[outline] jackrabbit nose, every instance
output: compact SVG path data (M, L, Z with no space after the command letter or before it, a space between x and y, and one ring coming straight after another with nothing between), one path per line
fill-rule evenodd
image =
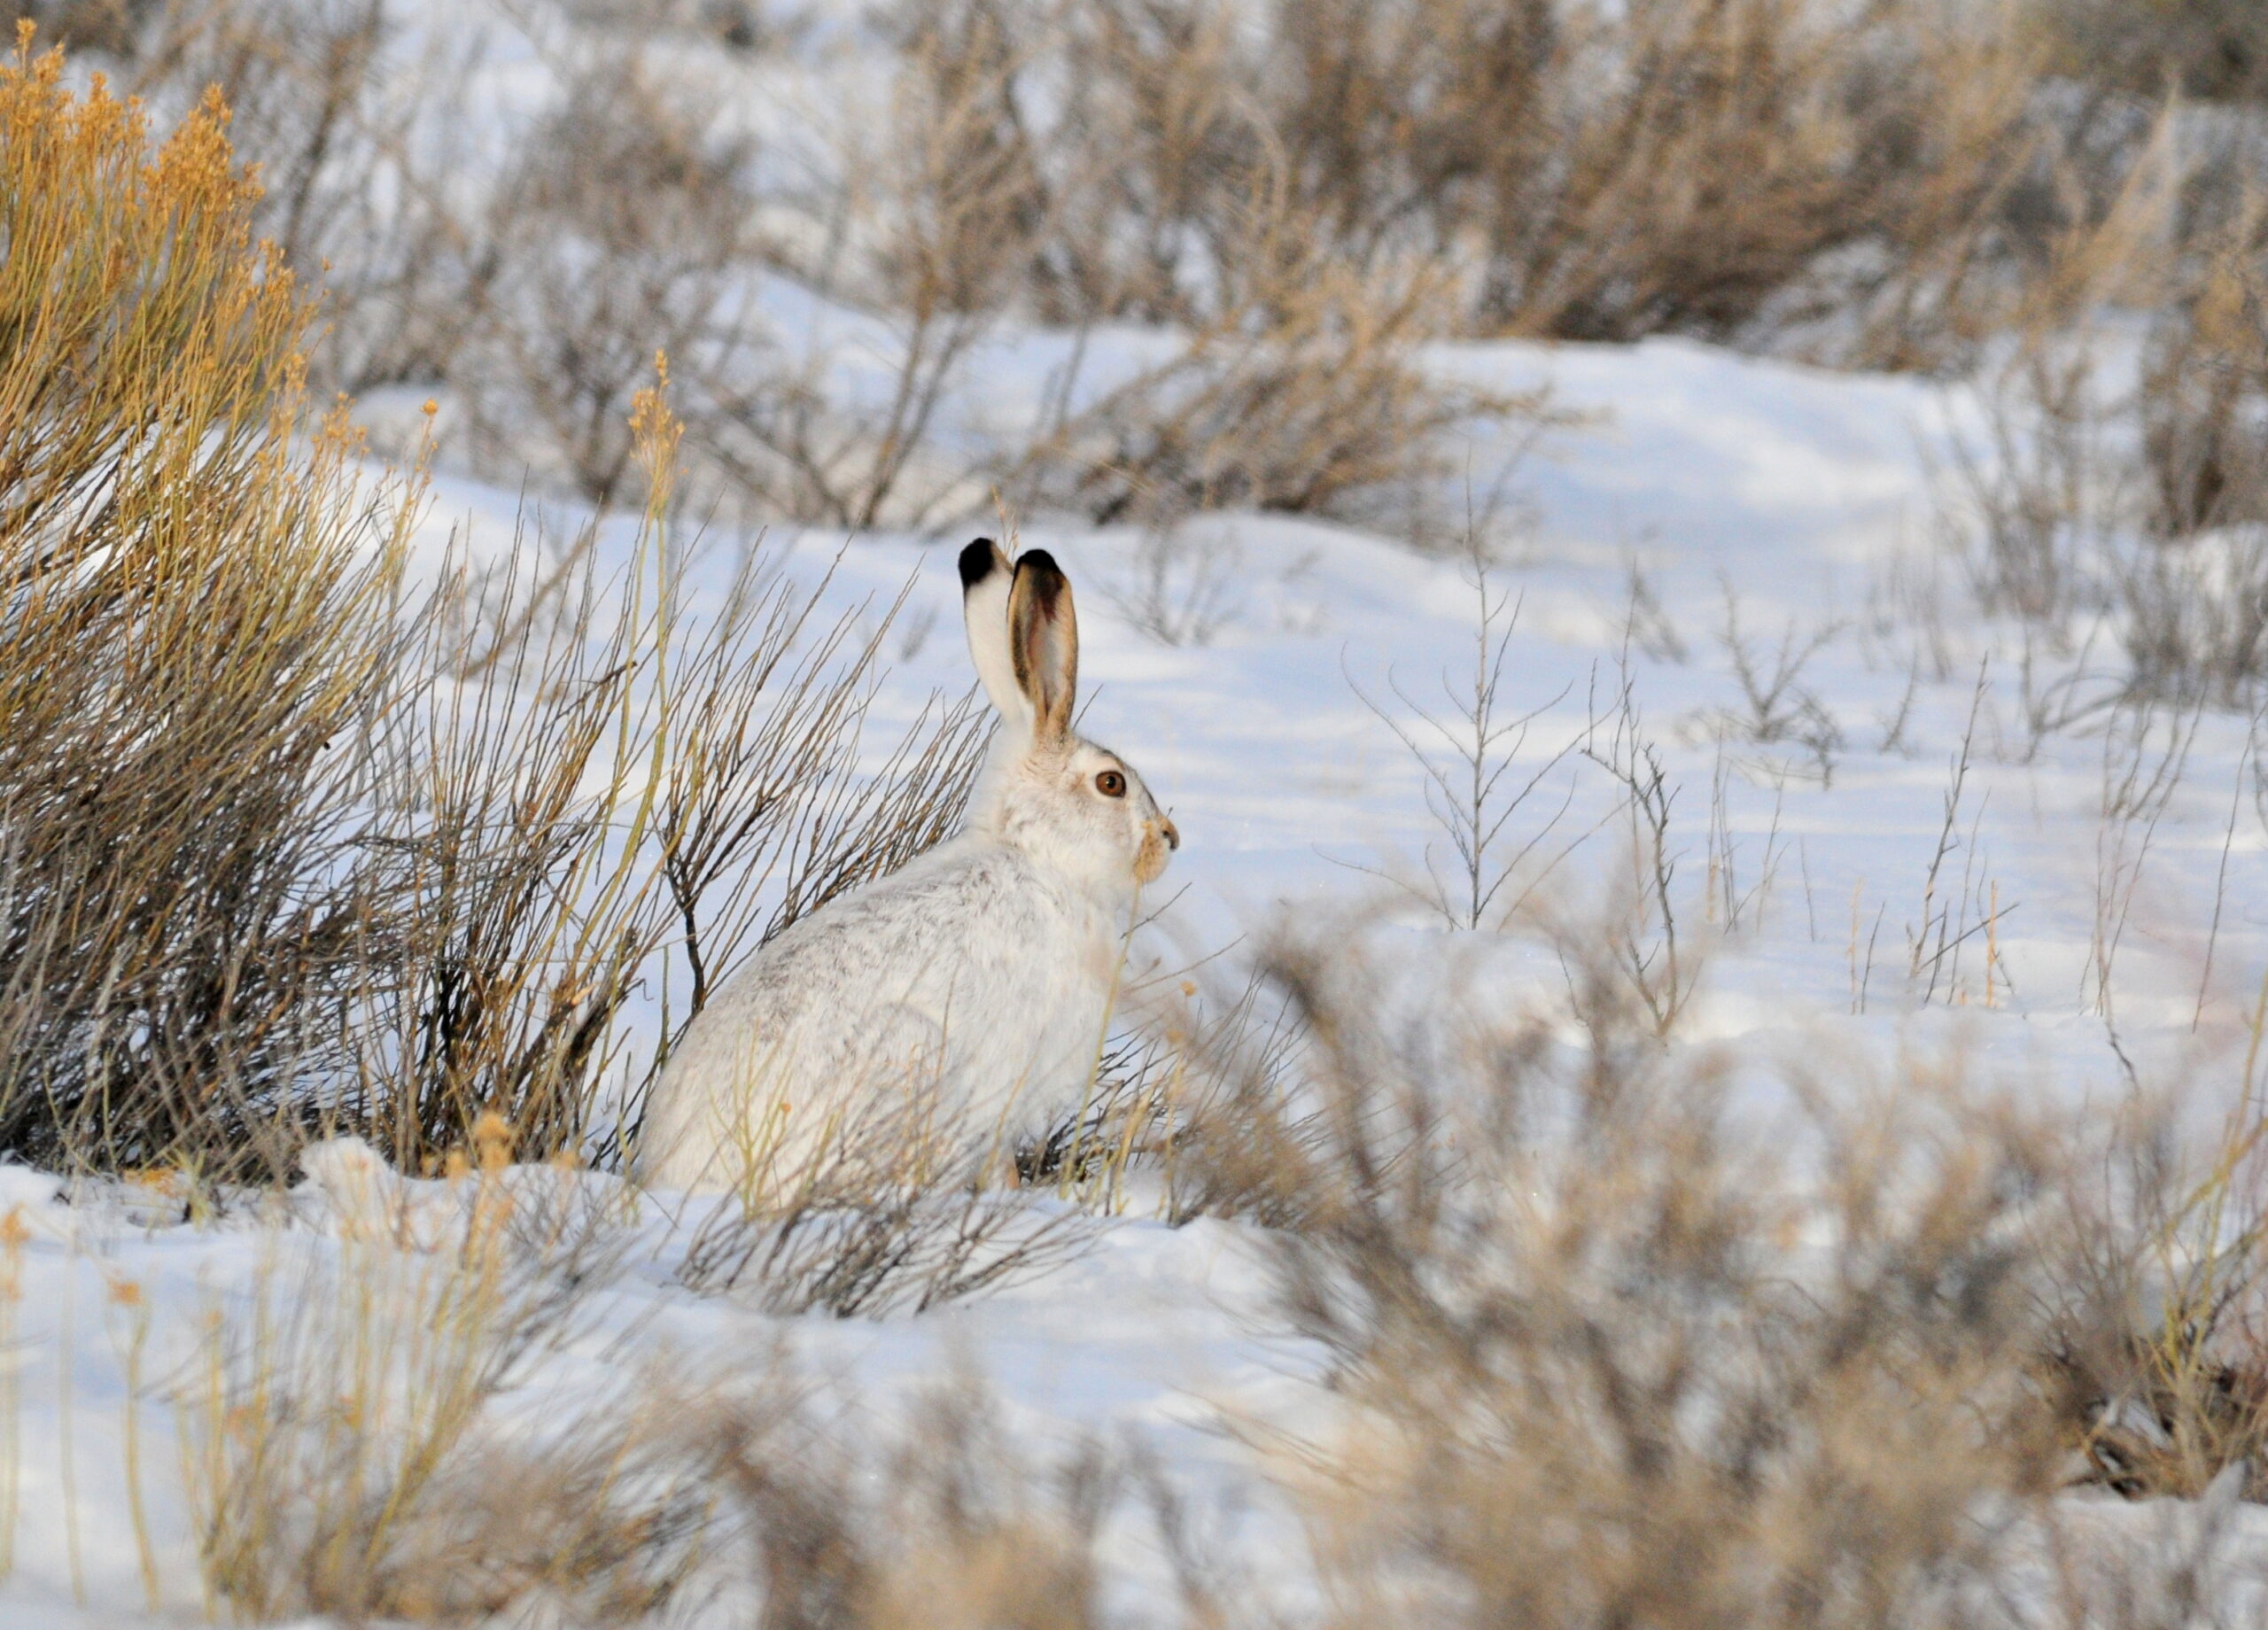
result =
M1179 844L1179 836L1177 828L1169 818L1160 817L1160 829L1169 850L1177 850Z

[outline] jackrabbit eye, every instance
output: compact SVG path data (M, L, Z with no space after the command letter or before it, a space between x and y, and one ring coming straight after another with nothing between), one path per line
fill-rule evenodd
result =
M1122 797L1126 791L1126 779L1120 772L1114 770L1106 770L1096 775L1095 783L1098 790L1106 796L1113 798Z

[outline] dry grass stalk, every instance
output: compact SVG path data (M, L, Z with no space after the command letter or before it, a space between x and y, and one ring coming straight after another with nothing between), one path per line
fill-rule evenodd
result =
M587 1328L611 1258L608 1218L571 1187L573 1174L509 1166L509 1130L491 1119L438 1193L412 1193L361 1145L326 1145L318 1183L340 1219L335 1252L295 1235L276 1235L250 1307L211 1313L200 1368L180 1402L190 1490L209 1592L236 1612L260 1620L308 1613L458 1623L524 1606L532 1593L596 1623L628 1622L663 1605L696 1562L715 1453L683 1431L687 1405L655 1376L641 1376L532 1430L502 1431L498 1409L536 1362Z
M989 1185L932 1120L920 1083L911 1083L905 1102L874 1106L832 1129L827 1148L784 1193L753 1187L719 1205L693 1235L679 1277L696 1291L737 1296L777 1315L823 1310L841 1318L923 1311L1046 1269L1079 1253L1096 1231L1090 1215L1029 1191Z
M1977 842L1984 811L1982 799L1972 808L1963 803L1977 741L1977 719L1987 694L1989 660L1980 664L1961 747L1951 759L1939 831L1922 881L1918 924L1909 921L1905 929L1909 950L1907 988L1924 1004L1938 998L1942 990L1948 1000L1966 1000L1959 970L1965 946L1988 928L1996 933L2000 912L1978 910L1977 892L1988 861ZM1961 870L1957 881L1946 865L1955 854L1961 856Z
M281 1236L251 1306L214 1313L185 1413L184 1453L212 1598L251 1619L313 1612L444 1624L548 1611L590 1625L640 1624L689 1596L741 1585L753 1588L763 1626L1102 1625L1100 1528L1134 1491L1136 1463L1087 1442L1046 1455L1010 1441L998 1403L968 1379L918 1400L902 1422L883 1425L817 1392L781 1352L724 1385L687 1389L645 1372L533 1419L514 1396L542 1359L592 1326L615 1254L605 1204L559 1170L509 1167L502 1123L492 1122L444 1184L404 1184L361 1150L330 1145L318 1153L319 1184L340 1227L335 1255L299 1236ZM1219 1623L1167 1502L1159 1500L1159 1536L1182 1578L1188 1623Z
M1675 877L1682 856L1672 818L1679 788L1670 780L1658 747L1647 733L1627 661L1619 671L1610 712L1590 698L1590 724L1581 750L1586 759L1604 771L1619 789L1619 805L1612 822L1622 830L1628 869L1613 879L1619 897L1610 917L1609 958L1650 1014L1658 1033L1667 1036L1697 989L1702 968L1701 948L1689 927L1682 932Z
M1451 929L1474 930L1511 920L1581 838L1562 844L1558 854L1538 863L1538 852L1552 836L1575 797L1573 781L1556 809L1527 807L1537 791L1584 744L1581 736L1526 761L1525 751L1532 728L1567 697L1572 687L1527 708L1515 704L1503 671L1521 606L1512 594L1491 580L1491 561L1478 537L1467 539L1464 574L1474 597L1472 664L1467 672L1441 671L1441 700L1413 698L1396 675L1388 674L1387 686L1414 723L1405 724L1356 685L1356 695L1394 735L1422 772L1426 809L1449 852L1442 858L1430 843L1423 858L1423 881L1384 874L1405 893L1438 913Z

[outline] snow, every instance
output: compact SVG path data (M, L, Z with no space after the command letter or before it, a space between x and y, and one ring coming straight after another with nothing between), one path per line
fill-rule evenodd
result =
M1520 601L1507 670L1511 704L1541 710L1522 751L1539 768L1583 734L1624 650L1631 570L1644 573L1685 657L1632 651L1634 693L1675 781L1683 882L1699 904L1714 827L1746 905L1740 927L1718 937L1688 1033L1762 1060L1826 1056L1887 1073L1904 1049L1954 1047L2036 1090L2086 1100L2121 1083L2090 974L2103 901L2105 739L2100 728L2028 737L2015 630L1968 611L1954 563L1932 555L1933 469L1979 408L1961 387L1817 373L1668 340L1624 349L1501 345L1441 348L1433 364L1508 391L1542 385L1581 418L1513 470L1510 436L1474 445L1475 485L1508 479L1527 507L1495 579ZM1409 875L1440 834L1426 812L1421 770L1363 697L1412 722L1394 687L1423 701L1471 665L1475 596L1459 563L1338 525L1234 515L1190 523L1184 559L1223 569L1232 614L1209 645L1165 647L1127 616L1146 540L1138 532L1029 524L1021 542L1056 551L1078 590L1087 733L1130 756L1182 830L1164 943L1191 955L1221 949L1286 909L1382 899L1373 927L1433 968L1449 936L1375 873ZM516 1417L556 1417L649 1362L753 1386L776 1339L806 1369L880 1408L961 1365L985 1378L1026 1444L1130 1434L1145 1442L1263 1593L1292 1616L1312 1595L1298 1524L1235 1424L1304 1422L1324 1408L1321 1354L1273 1320L1258 1239L1247 1226L1205 1219L1171 1229L1135 1204L1069 1263L990 1295L919 1316L776 1318L679 1284L671 1203L555 1174L623 1212L626 1256L583 1331L532 1362L510 1396ZM0 1621L20 1627L132 1625L150 1611L132 1492L137 1479L163 1621L203 1619L185 1459L212 1315L273 1293L321 1299L386 1254L430 1254L467 1225L459 1188L407 1181L335 1145L312 1157L304 1189L213 1222L186 1220L166 1195L0 1168L0 1213L21 1219L0 1436L21 1478ZM2147 1075L2231 1047L2268 957L2268 834L2249 796L2231 801L2249 749L2247 720L2208 711L2133 888L2111 980L2119 1042ZM910 721L930 692L967 687L950 547L960 541L778 529L765 542L791 576L835 571L831 602L885 603L911 578L910 626L935 629L896 663L877 704L883 724ZM1945 896L1963 886L1972 922L2000 903L1995 990L1972 947L1954 999L1917 1004L1905 975L1951 773L1974 703L1978 724ZM1829 631L1799 677L1844 739L1824 767L1801 745L1726 740L1721 718L1743 707L1725 635L1731 615L1761 659ZM1569 757L1545 777L1573 851L1549 885L1575 898L1597 890L1613 857L1610 790L1596 769ZM418 540L429 565L453 534L478 555L510 548L520 494L445 476ZM2070 1501L2073 1524L2140 1543L2163 1510ZM1026 335L990 357L1011 401L1048 367L1049 337ZM1138 1609L1161 1564L1131 1535L1110 1550L1119 1598ZM1939 580L1940 627L1889 612L1901 585ZM1532 947L1483 940L1516 984L1547 985ZM2268 1516L2249 1508L2233 1519L2243 1555L2268 1556ZM2225 850L2221 919L2199 1024L2200 983ZM1903 739L1885 744L1915 673Z

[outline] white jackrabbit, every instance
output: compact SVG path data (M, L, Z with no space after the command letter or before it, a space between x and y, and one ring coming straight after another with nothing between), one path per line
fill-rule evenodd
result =
M1162 873L1179 833L1122 758L1073 733L1078 638L1070 585L1050 555L1032 549L1013 563L992 540L978 539L959 555L968 648L1000 720L966 830L893 873L841 897L784 931L723 985L684 1034L653 1091L642 1132L636 1174L654 1187L742 1191L758 1199L788 1197L859 1137L911 1139L957 1160L998 1153L1080 1105L1098 1059L1136 893Z

